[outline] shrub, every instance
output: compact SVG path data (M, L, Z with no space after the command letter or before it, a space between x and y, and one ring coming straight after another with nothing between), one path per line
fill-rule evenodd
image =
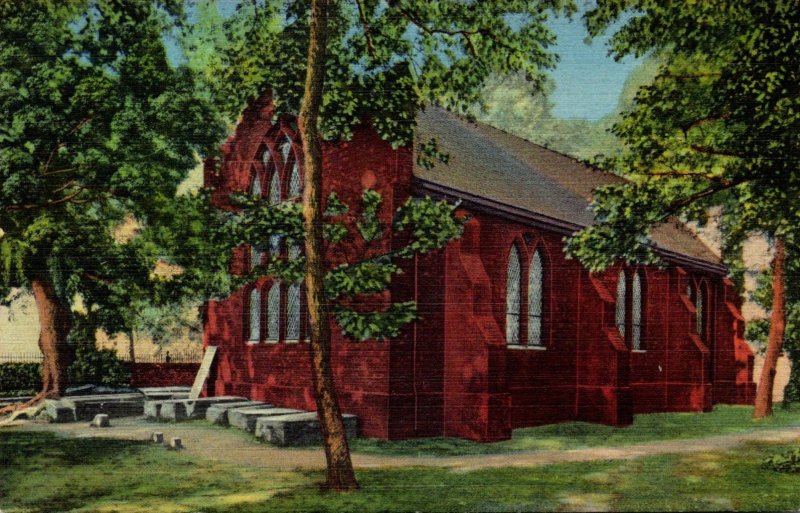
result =
M762 462L762 467L779 472L794 473L800 472L800 448L796 448L782 454L778 454L768 457Z
M88 384L92 384L113 387L124 387L130 385L130 370L127 364L118 359L114 351L110 350L82 349L77 350L75 360L69 369L70 384L74 386Z
M17 395L19 391L24 395L40 390L42 385L41 364L37 363L4 363L0 365L0 393L7 395Z

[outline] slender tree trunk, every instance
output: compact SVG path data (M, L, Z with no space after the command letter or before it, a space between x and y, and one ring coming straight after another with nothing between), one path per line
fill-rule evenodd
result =
M767 349L756 395L753 417L756 419L773 415L772 397L777 361L782 348L785 326L785 278L784 274L785 256L784 242L782 238L776 238L775 249L775 254L772 266L772 280L773 298Z
M318 126L318 120L324 82L327 38L327 19L332 0L312 0L307 69L304 94L298 118L298 125L303 145L304 161L304 187L303 204L305 240L307 303L311 322L310 352L314 393L327 461L327 488L339 490L357 489L358 485L353 469L347 440L335 390L331 362L331 336L328 311L323 284L324 273L322 199L322 154Z
M45 277L37 277L30 280L37 307L40 327L39 346L44 356L42 367L43 381L42 398L58 398L64 394L68 381L67 371L74 358L74 349L67 341L67 337L71 328L71 316L69 308L57 294L51 281Z

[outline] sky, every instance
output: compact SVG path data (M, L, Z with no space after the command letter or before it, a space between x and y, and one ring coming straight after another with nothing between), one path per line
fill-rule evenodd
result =
M562 118L577 118L596 120L614 111L627 76L640 61L636 59L628 57L617 63L607 55L607 47L608 35L594 39L588 45L585 41L588 34L581 18L577 16L571 20L560 18L553 19L550 24L558 39L554 51L561 57L557 67L551 74L555 83L555 90L550 99L555 105L553 112L555 116Z
M555 84L555 90L550 99L555 105L553 113L560 118L579 118L595 121L614 111L627 76L638 62L635 58L625 58L619 63L607 55L607 47L608 35L596 39L587 44L586 39L588 35L580 13L570 20L563 17L551 19L549 24L557 36L557 43L553 49L560 57L560 61L556 69L550 72ZM218 0L221 14L225 16L231 15L236 0ZM180 62L179 52L174 42L167 42L169 56L173 62ZM577 1L582 13L589 0Z

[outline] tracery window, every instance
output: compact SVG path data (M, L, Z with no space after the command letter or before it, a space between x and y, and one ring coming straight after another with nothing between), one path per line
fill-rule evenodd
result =
M543 292L544 272L542 258L538 249L534 251L529 268L528 291L528 345L538 346L542 345L542 322L543 300Z
M520 288L521 269L519 253L516 246L512 246L509 256L507 269L506 306L506 341L508 345L519 345Z
M261 340L263 322L266 340L271 342L284 341L296 341L308 338L309 329L303 325L308 322L305 301L305 295L301 283L283 283L277 280L270 280L264 287L265 292L263 300L259 291L256 298L251 295L247 312L249 316L248 327L250 341ZM264 198L269 205L276 205L283 201L299 199L302 194L303 183L300 163L290 129L282 127L278 129L263 143L259 161L255 166L249 192L255 196ZM284 257L290 259L299 258L302 253L300 242L289 243L280 234L272 234L262 247L251 247L251 266L263 264L266 252L270 259Z

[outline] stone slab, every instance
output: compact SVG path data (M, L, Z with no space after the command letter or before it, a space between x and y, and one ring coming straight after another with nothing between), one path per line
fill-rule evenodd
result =
M105 414L97 414L92 421L92 426L102 428L110 427L109 415Z
M134 394L118 394L110 395L70 397L61 400L62 404L73 407L75 412L75 417L77 421L92 420L96 414L106 414L111 418L138 416L142 415L144 410L144 396L140 394L136 393Z
M228 412L231 408L235 408L259 406L267 404L257 401L245 401L241 402L216 404L208 408L206 412L206 419L209 423L227 426L228 424Z
M203 418L208 408L216 404L246 401L246 398L233 396L221 396L217 397L200 398L195 400L185 399L174 399L159 401L146 401L144 404L144 412L147 417L151 419L159 419L173 421L179 421Z
M302 413L301 410L286 408L275 407L270 405L269 407L235 408L228 411L228 418L230 426L238 428L251 433L255 432L257 419L277 415L282 415L294 413Z
M259 418L256 422L256 436L263 440L276 445L285 446L320 444L322 441L316 412L307 412ZM347 438L352 439L356 437L358 420L356 416L348 414L342 414Z

